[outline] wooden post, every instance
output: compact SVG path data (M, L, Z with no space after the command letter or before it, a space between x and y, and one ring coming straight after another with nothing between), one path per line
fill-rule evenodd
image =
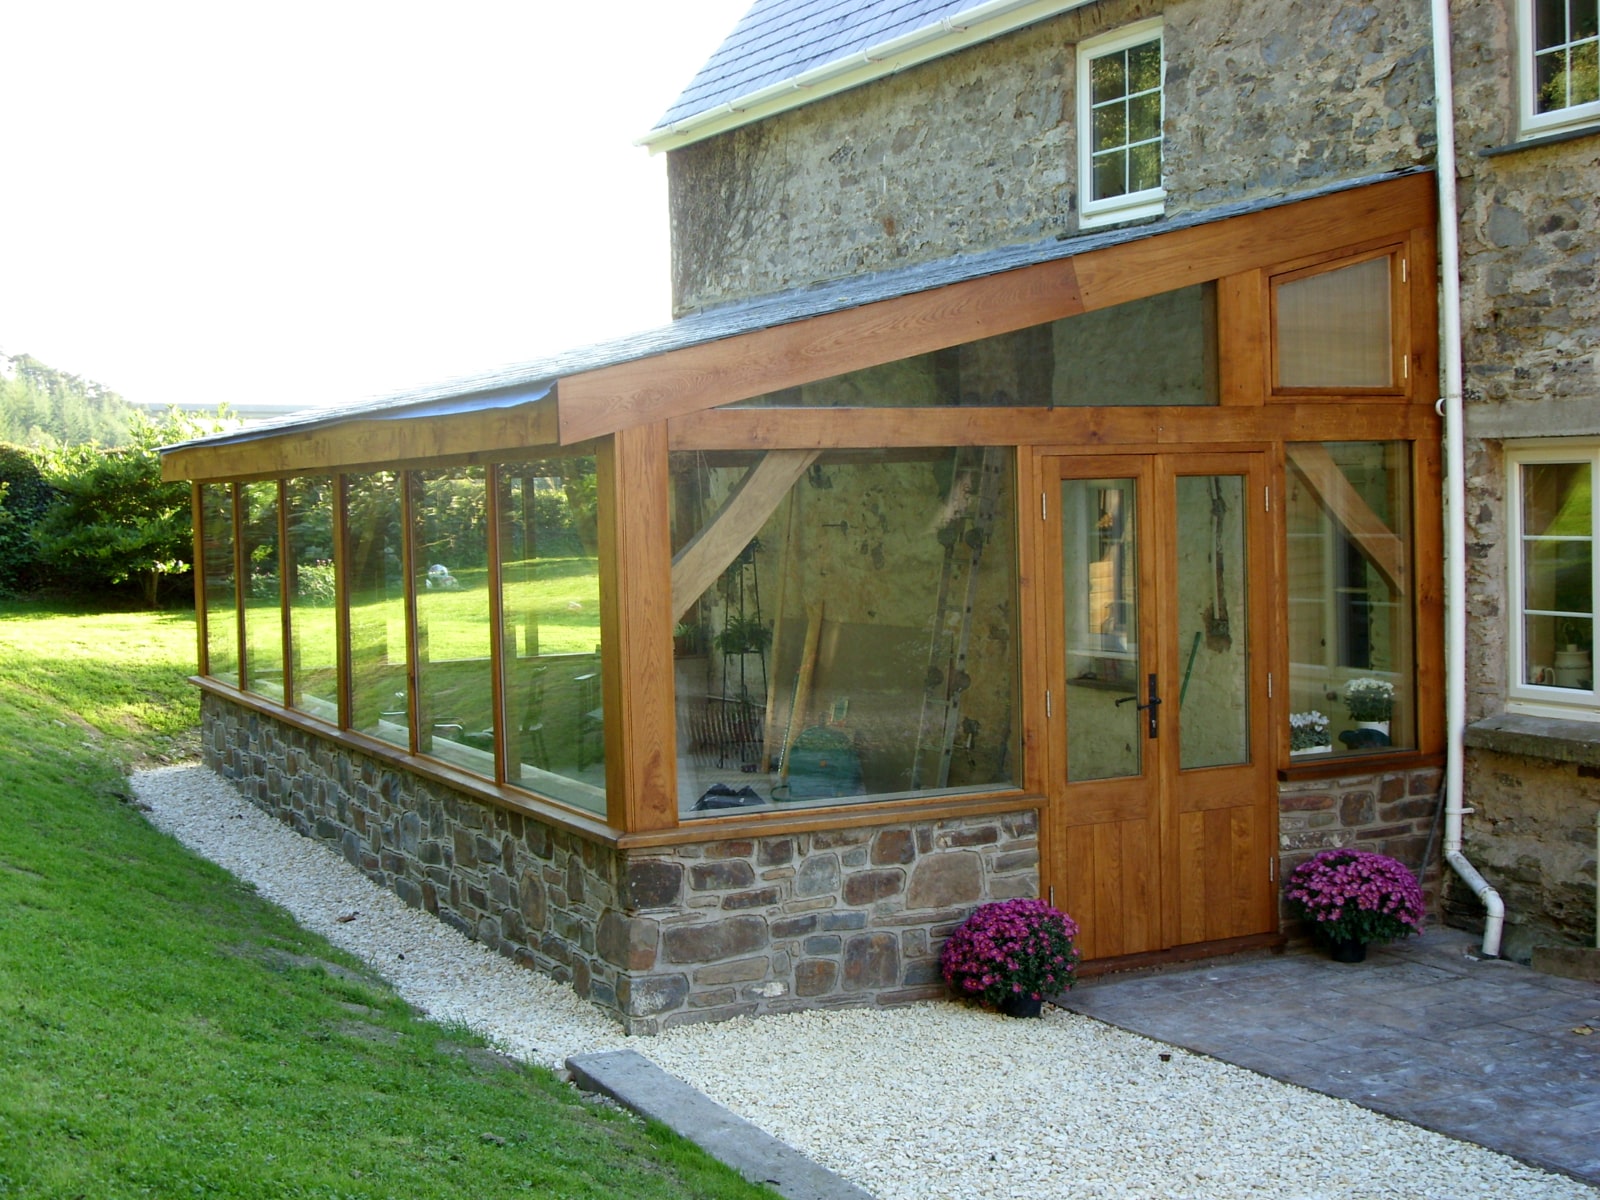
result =
M625 429L599 444L597 455L602 643L601 647L608 824L627 833L671 828L677 824L668 457L665 423Z

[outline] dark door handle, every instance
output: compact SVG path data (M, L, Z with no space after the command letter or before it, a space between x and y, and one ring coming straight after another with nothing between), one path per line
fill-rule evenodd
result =
M1134 702L1137 710L1147 712L1147 736L1152 739L1159 737L1159 727L1158 710L1162 701L1158 693L1156 674L1152 673L1147 676L1148 701L1139 705L1137 695L1122 697L1115 701L1115 706L1119 707L1125 703Z

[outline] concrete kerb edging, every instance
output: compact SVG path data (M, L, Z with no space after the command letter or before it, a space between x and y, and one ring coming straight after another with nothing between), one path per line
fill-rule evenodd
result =
M871 1194L845 1180L735 1114L632 1050L575 1055L565 1061L577 1087L607 1096L645 1118L657 1120L735 1170L751 1182L768 1185L789 1200L873 1200Z

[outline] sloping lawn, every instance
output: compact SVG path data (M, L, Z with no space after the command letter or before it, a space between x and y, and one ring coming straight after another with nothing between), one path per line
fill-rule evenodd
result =
M585 1102L548 1072L510 1062L468 1034L417 1020L381 981L214 866L153 829L130 803L128 768L188 756L198 716L197 694L183 681L193 668L196 629L189 615L73 612L27 604L0 605L0 959L0 1197L651 1197L771 1197L669 1133Z

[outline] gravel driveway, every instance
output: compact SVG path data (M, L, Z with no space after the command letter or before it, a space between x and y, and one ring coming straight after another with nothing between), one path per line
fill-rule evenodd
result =
M263 815L217 775L196 765L137 774L134 787L154 824L255 887L305 926L366 961L430 1018L464 1023L513 1056L559 1069L573 1053L629 1047L883 1200L992 1197L1159 1197L1297 1200L1394 1197L1409 1200L1596 1200L1600 1193L1586 1185L1308 1091L1049 1007L1041 1021L1017 1021L947 1003L789 1015L683 1028L655 1038L630 1038L569 989L496 955L374 885L332 851Z

